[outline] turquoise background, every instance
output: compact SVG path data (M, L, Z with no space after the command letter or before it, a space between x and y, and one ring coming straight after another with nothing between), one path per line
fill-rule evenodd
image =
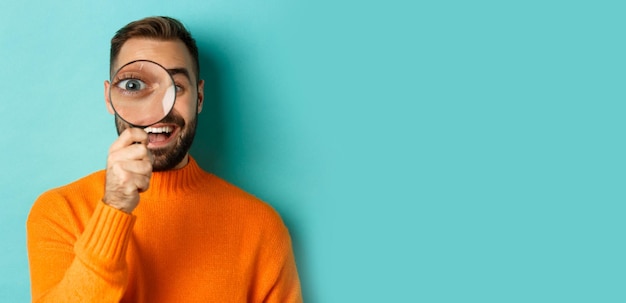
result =
M132 20L152 15L169 15L183 20L198 41L208 96L192 153L202 166L267 201L281 213L292 234L306 302L626 302L624 155L625 6L622 1L198 1L4 1L0 6L0 127L3 131L0 166L0 300L5 303L30 301L24 222L37 195L104 167L108 148L117 135L103 100L103 81L108 77L109 41L116 30Z

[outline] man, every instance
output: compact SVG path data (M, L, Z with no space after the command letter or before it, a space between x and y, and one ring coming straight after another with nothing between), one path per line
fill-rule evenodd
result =
M145 129L131 127L116 115L116 124L119 136L110 148L105 171L100 171L65 186L46 192L35 202L28 217L27 231L33 302L302 302L300 286L288 232L277 213L268 205L200 168L188 154L195 132L197 115L201 112L204 99L203 81L199 79L198 51L194 39L179 21L166 17L152 17L130 23L115 34L111 46L111 72L133 60L152 60L169 70L176 84L176 102L170 114L160 122ZM105 101L110 112L114 114L108 92L115 83L105 82Z

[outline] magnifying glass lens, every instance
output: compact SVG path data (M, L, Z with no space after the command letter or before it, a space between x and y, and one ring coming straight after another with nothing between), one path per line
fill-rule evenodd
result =
M163 67L155 62L144 60L139 60L128 63L120 68L111 79L110 98L111 104L114 110L119 117L128 123L136 127L146 127L161 121L173 108L176 96L176 88L172 77L168 71Z

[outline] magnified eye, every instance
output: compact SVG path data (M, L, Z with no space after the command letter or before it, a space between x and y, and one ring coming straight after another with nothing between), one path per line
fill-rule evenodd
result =
M146 88L146 84L142 81L138 79L127 79L119 82L118 82L117 86L121 89L126 90L132 92L136 92L142 90Z

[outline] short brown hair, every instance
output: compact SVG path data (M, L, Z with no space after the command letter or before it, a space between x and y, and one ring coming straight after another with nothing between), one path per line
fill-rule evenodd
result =
M116 32L115 36L111 39L110 60L110 66L111 72L118 55L124 43L131 38L149 38L167 41L179 39L185 44L191 55L195 69L196 81L199 81L199 68L198 49L195 40L181 22L174 18L163 16L154 16L131 22Z

